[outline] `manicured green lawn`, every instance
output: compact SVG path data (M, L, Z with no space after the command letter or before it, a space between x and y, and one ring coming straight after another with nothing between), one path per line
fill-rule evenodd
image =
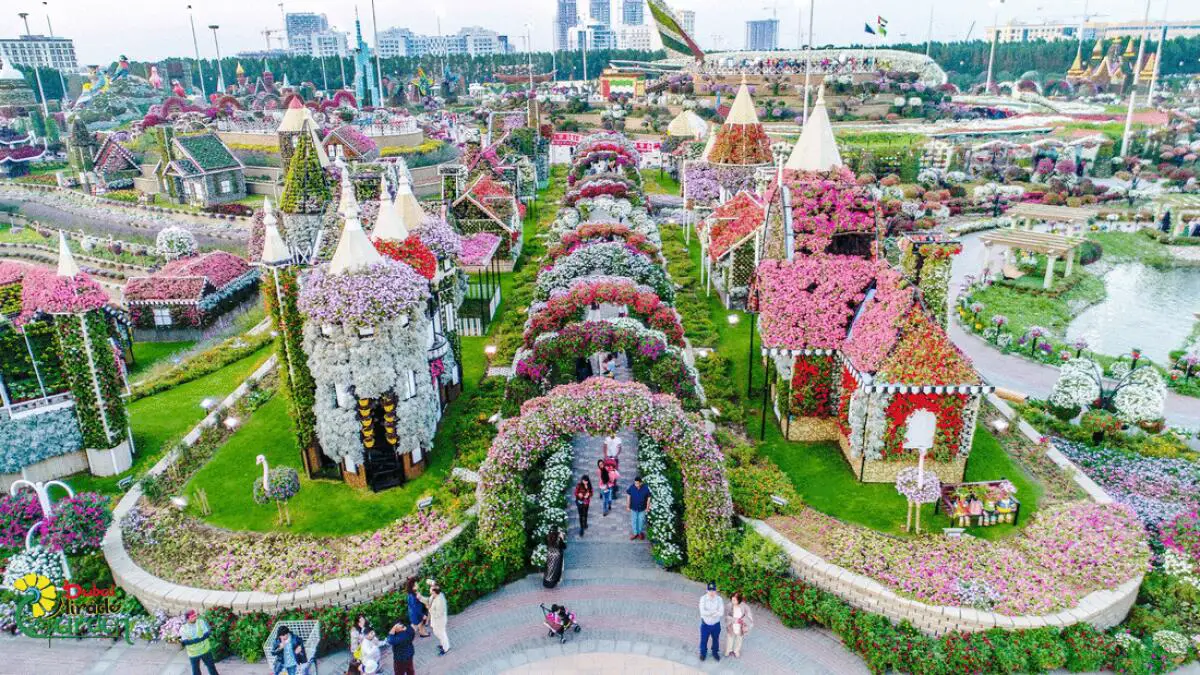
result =
M306 477L284 397L275 396L255 412L206 465L195 474L183 490L190 496L201 488L206 492L212 513L203 518L211 524L229 529L268 532L281 530L323 536L338 536L372 531L411 512L417 500L430 493L447 480L457 451L449 440L459 424L475 423L475 411L465 409L466 396L477 387L486 367L483 349L486 338L463 338L464 393L448 407L435 439L435 450L429 457L425 473L402 486L378 493L352 487L339 480L311 480ZM293 526L282 529L276 525L277 510L274 505L259 505L253 501L251 487L263 468L254 462L259 454L265 455L270 467L291 466L300 474L301 489L289 503Z
M137 342L133 344L134 364L129 373L132 382L136 380L156 364L188 350L194 345L195 341L180 341L178 342Z
M103 478L80 474L70 478L70 483L77 491L93 490L111 494L120 493L116 481L128 475L138 476L158 461L167 442L184 435L207 414L199 403L206 398L222 399L229 394L268 358L272 348L268 346L215 372L156 395L133 402L128 408L137 453L131 470L118 476Z
M1087 234L1088 238L1100 244L1103 250L1101 260L1111 262L1140 262L1154 266L1171 266L1174 259L1165 246L1147 236L1138 233L1122 232L1094 232Z
M680 195L681 187L680 183L668 173L650 169L643 173L643 180L646 193L657 194Z
M1072 319L1089 306L1103 300L1106 294L1104 283L1101 278L1077 268L1075 274L1081 275L1075 286L1058 297L1052 297L1000 284L994 284L973 294L972 299L983 304L985 308L982 315L989 318L1000 313L1007 317L1011 331L1018 336L1024 334L1030 326L1042 326L1061 337ZM1040 288L1041 276L1035 273L1027 276L1032 284Z

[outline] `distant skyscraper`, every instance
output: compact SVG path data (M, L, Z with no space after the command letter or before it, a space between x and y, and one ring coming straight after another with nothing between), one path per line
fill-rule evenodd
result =
M622 23L628 26L638 26L644 24L644 0L623 0L622 11Z
M554 25L554 50L559 51L568 51L570 29L578 22L578 17L576 0L557 0L557 10Z
M0 39L0 55L5 63L31 67L35 65L43 67L49 67L72 72L79 70L73 39L40 35L23 35L16 38Z
M611 15L611 0L590 0L590 15L592 19L607 26L612 26Z
M330 28L325 14L307 13L287 13L285 17L285 26L287 34L289 48L294 52L307 55L312 54L312 34L326 32Z
M676 13L681 27L689 36L693 36L695 32L695 24L696 16L694 11L690 10L678 10Z
M768 51L778 49L778 19L767 19L765 20L746 21L745 49L749 51Z

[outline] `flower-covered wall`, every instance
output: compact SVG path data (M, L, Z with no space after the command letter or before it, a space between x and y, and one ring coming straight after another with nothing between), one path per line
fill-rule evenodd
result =
M298 294L297 268L287 267L264 274L261 287L263 300L277 333L276 343L280 361L285 367L280 369L282 383L289 394L288 399L291 416L294 421L298 447L304 452L313 445L315 438L315 417L313 411L315 386L303 345L303 319L297 306Z
M12 420L6 415L0 417L0 474L14 474L29 466L48 459L80 450L83 442L73 407L64 407L45 412L39 412Z
M126 436L126 413L122 397L122 377L110 339L108 321L102 310L94 309L81 314L63 314L55 316L54 321L62 363L75 400L75 409L85 448L109 449L123 442Z

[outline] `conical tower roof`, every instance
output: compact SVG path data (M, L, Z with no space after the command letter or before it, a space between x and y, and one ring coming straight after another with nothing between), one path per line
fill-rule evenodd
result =
M292 98L277 130L278 133L294 133L304 130L306 120L312 120L311 112L303 104L298 96Z
M744 76L725 121L725 125L758 125L759 120Z
M406 175L401 174L399 178L395 206L403 222L409 231L419 230L425 215L413 191Z
M352 209L357 214L359 210L357 199L351 178L350 177L348 168L339 158L338 165L341 170L341 194L337 212L344 218L348 218Z
M791 170L816 171L828 171L843 165L825 105L823 86L818 91L816 103L804 128L786 163L785 168Z
M1128 42L1125 49L1124 53L1122 54L1123 58L1133 58L1136 56L1136 52L1134 48L1135 44L1135 38L1131 37Z
M382 257L369 240L358 218L357 204L347 217L341 236L330 264L330 274L337 274L361 271L378 262L383 261Z
M398 199L393 201L387 191L385 185L381 188L379 212L373 233L376 240L397 241L404 241L408 236L409 232L398 209Z
M64 232L59 230L59 238L57 275L64 277L73 277L80 274L81 270L76 262L70 249Z
M1082 43L1079 43L1077 47L1077 51L1072 65L1067 72L1068 76L1075 77L1082 75L1085 71L1082 62Z
M706 121L701 118L693 110L682 110L670 123L667 128L667 135L677 137L703 138L707 135L708 129L708 125Z
M291 261L292 255L277 226L277 219L272 209L270 199L266 198L264 202L264 239L263 248L259 260L266 265L281 265Z

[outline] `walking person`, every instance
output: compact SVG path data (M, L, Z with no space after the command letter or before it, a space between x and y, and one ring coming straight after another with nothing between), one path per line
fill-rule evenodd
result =
M446 654L450 649L450 643L447 632L448 608L445 596L435 580L430 579L428 582L431 594L427 597L419 595L418 596L428 609L429 621L432 631L439 643L438 656Z
M413 642L417 631L401 618L390 630L385 642L392 648L393 664L393 675L415 675L414 666L415 651Z
M612 503L615 495L617 479L619 475L615 468L610 467L603 459L597 461L598 473L601 491L603 516L607 516L612 508Z
M380 645L383 643L377 639L376 631L372 628L368 627L360 645L362 668L364 675L378 675L381 671L381 652Z
M720 662L720 638L721 624L724 617L724 603L718 593L715 582L708 582L707 591L699 600L700 624L700 632L699 653L701 662L707 659L708 646L711 642L711 653L716 661Z
M567 545L564 537L557 527L552 525L546 539L547 554L543 579L544 588L554 588L558 584L562 577L564 561L564 552Z
M418 581L416 577L410 577L406 583L407 607L409 624L418 637L428 637L429 633L427 629L428 615L426 606L421 600L417 592L417 585Z
M644 483L640 475L635 478L634 482L627 490L627 507L631 514L631 523L632 531L631 540L640 539L645 541L646 512L650 505L651 494L649 489Z
M290 675L295 675L308 660L303 642L291 632L287 626L280 626L275 643L271 650L274 675L280 675L285 671Z
M187 610L185 614L185 623L180 629L181 644L184 646L190 662L192 675L200 675L200 663L203 662L209 675L218 675L212 655L212 646L210 641L211 629L207 621L199 617L197 610L193 608Z
M369 624L365 615L360 614L355 619L355 621L350 630L350 647L351 655L357 659L361 659L361 644L369 629Z
M604 459L613 466L619 468L619 458L623 445L621 440L616 434L612 434L605 437L603 444L604 450Z
M728 619L730 626L730 633L727 643L726 655L732 655L739 658L744 639L753 627L754 621L750 606L745 600L741 591L737 591L731 595L730 608Z
M593 488L589 476L584 474L575 486L574 495L579 516L580 530L580 536L583 537L588 526L588 512L590 505L590 500L593 495Z

